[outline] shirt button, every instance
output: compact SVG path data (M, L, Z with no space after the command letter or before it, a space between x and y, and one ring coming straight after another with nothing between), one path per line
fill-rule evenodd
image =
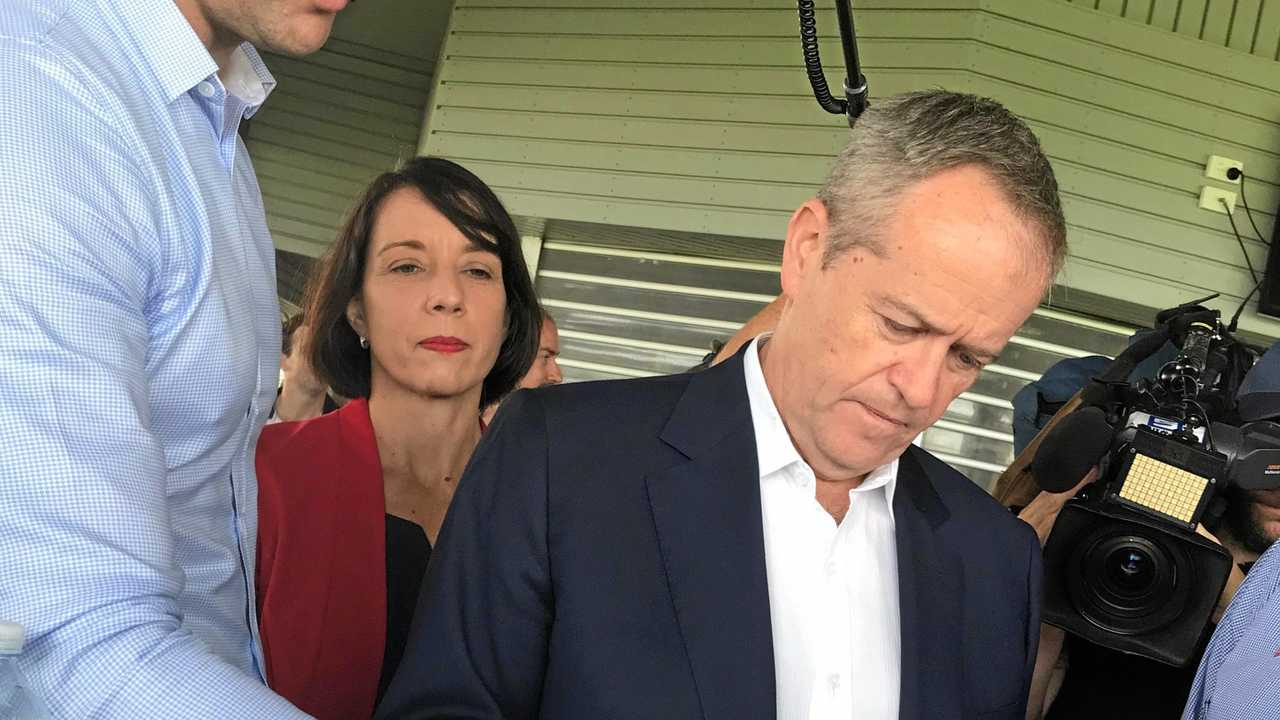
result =
M827 682L829 691L832 695L838 694L841 684L841 676L838 674L832 674L828 676Z
M211 82L205 81L201 81L196 87L198 93L204 97L209 98L215 94L215 89Z
M826 561L825 568L826 575L830 578L834 578L838 571L838 567L836 561L833 559Z

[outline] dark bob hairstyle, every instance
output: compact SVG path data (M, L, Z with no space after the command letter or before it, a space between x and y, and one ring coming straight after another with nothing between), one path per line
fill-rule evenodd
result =
M347 397L368 397L371 387L370 351L360 348L358 337L345 316L349 302L361 293L369 246L379 209L388 196L402 188L413 188L470 240L491 251L500 259L506 302L506 333L494 365L483 381L480 408L510 393L532 364L538 350L541 310L525 263L515 223L491 189L474 174L457 164L438 157L416 157L397 169L375 178L344 224L336 240L314 272L307 292L306 313L311 325L310 361L317 375L337 393Z

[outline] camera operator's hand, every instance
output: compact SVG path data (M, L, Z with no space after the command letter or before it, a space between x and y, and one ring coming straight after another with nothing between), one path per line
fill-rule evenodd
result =
M1027 712L1027 720L1040 720L1046 714L1054 699L1065 675L1064 631L1043 623L1033 676ZM1096 467L1086 474L1076 486L1066 492L1058 493L1040 492L1018 515L1019 519L1030 524L1035 531L1043 547L1063 506L1085 486L1097 479L1098 471Z
M1086 485L1097 479L1098 471L1095 466L1074 488L1062 493L1051 493L1042 491L1025 507L1018 514L1018 518L1030 524L1035 531L1043 547L1052 529L1058 515L1067 501L1073 497Z

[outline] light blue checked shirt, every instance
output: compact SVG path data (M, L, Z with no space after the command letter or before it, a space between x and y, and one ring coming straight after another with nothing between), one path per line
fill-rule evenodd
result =
M215 63L171 0L0 0L0 281L0 618L25 624L30 641L19 665L58 718L305 718L263 685L254 604L256 503L253 450L274 396L280 342L273 255L254 172L236 130L275 83L251 48L240 49L219 80Z
M1184 714L1184 720L1280 720L1280 543L1276 543L1266 552L1253 567L1236 594L1212 638L1202 659Z

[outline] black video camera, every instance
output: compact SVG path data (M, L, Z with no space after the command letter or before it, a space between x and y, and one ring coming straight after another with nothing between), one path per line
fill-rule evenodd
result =
M1280 487L1280 425L1270 421L1240 422L1235 394L1258 355L1223 327L1218 312L1192 303L1159 313L1155 330L1139 338L1082 391L1082 407L1061 420L1045 437L1033 460L1032 471L1043 490L1061 493L1075 486L1096 463L1100 476L1064 506L1045 545L1044 620L1096 644L1180 667L1195 659L1234 561L1222 546L1195 532L1202 521L1214 528L1226 505L1221 493L1228 488L1257 489ZM1154 376L1129 380L1135 368L1170 342L1179 349L1175 358L1163 364Z

